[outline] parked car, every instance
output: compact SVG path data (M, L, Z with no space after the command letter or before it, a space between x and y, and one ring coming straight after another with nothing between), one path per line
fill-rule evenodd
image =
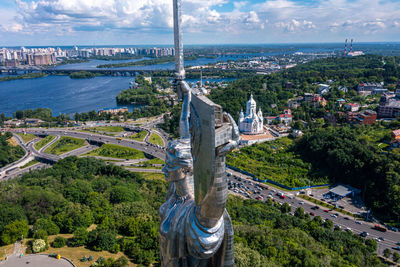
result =
M313 212L308 213L312 216L315 216L315 213Z
M363 223L360 221L355 221L355 223L361 225Z
M324 212L329 213L329 210L324 210Z

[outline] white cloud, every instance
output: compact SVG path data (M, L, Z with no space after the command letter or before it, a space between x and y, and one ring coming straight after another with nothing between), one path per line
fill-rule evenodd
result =
M331 38L356 37L382 34L398 40L400 25L400 2L385 0L323 0L312 2L303 2L292 0L265 0L254 4L252 0L183 0L183 19L185 34L193 34L193 43L212 35L217 36L216 40L230 36L236 36L237 40L247 41L249 36L255 36L259 38L258 42L269 41L273 40L279 42L280 34L285 33L285 37L292 36L300 39L309 34L316 42L322 37ZM154 43L158 41L161 35L172 31L172 0L29 0L15 0L18 8L12 15L2 16L5 11L0 9L0 31L33 34L53 33L57 35L83 35L87 32L96 33L110 32L118 34L130 34L152 36ZM221 6L233 2L233 11L222 11Z
M301 21L294 19L290 20L292 21L286 22L279 22L275 24L278 28L282 28L285 32L296 32L300 31L302 32L315 29L316 27L311 21L307 21L305 20Z

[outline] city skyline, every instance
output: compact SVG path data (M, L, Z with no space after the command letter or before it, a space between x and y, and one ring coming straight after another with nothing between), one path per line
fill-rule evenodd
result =
M183 21L186 44L259 44L302 43L340 43L347 38L353 38L358 42L400 42L400 2L392 0L381 1L375 0L328 0L324 1L310 0L276 0L272 1L260 0L237 1L233 0L184 0L183 5L184 14ZM83 1L73 0L3 0L0 4L0 46L48 46L71 45L169 45L173 43L172 32L172 0L142 0L138 1L120 0L87 0Z

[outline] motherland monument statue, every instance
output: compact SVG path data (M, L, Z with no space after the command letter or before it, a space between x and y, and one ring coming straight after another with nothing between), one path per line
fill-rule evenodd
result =
M233 243L233 230L231 220L225 208L228 194L225 157L228 153L238 146L240 139L239 131L235 122L229 114L223 112L221 107L210 100L205 96L200 88L191 88L185 81L184 59L183 52L181 21L181 0L173 0L175 43L175 61L176 65L174 86L179 98L183 101L179 127L180 138L169 143L167 149L166 164L163 170L169 185L166 201L159 210L161 221L159 232L160 238L160 253L162 266L174 267L195 266L234 266Z

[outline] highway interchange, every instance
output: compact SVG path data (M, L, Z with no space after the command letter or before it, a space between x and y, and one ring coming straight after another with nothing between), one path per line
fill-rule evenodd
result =
M48 160L47 163L40 163L25 169L15 171L11 175L1 178L6 179L18 176L31 170L45 168L49 167L51 162L55 162L64 157L75 155L80 155L96 148L102 144L115 144L139 150L158 158L165 160L165 148L154 145L147 142L142 142L129 139L124 139L88 132L87 133L73 129L63 129L55 128L51 129L39 128L28 128L27 132L38 136L53 135L57 138L38 151L33 147L37 139L31 141L23 146L27 153L31 153L37 157ZM231 170L228 171L233 174L228 177L232 194L234 190L243 197L257 198L261 201L266 201L269 197L280 203L288 203L292 209L292 214L297 207L303 207L306 213L310 214L312 212L315 216L319 216L325 220L331 220L333 224L338 226L343 230L350 230L355 234L359 234L366 231L369 234L367 238L375 238L378 242L378 254L383 256L383 250L387 248L393 250L399 246L397 243L400 242L400 233L391 231L383 232L378 231L372 228L373 224L362 221L357 221L348 216L332 211L326 212L324 206L317 209L312 209L316 205L312 203L297 197L294 193L287 193L277 188L271 187L267 189L261 187L248 176ZM84 147L60 156L49 155L43 152L47 147L57 140L60 136L65 136L85 139L91 144ZM12 129L13 133L25 131L25 129ZM281 192L287 196L283 199L277 194ZM241 193L239 190L239 183L241 187L247 189ZM167 137L162 135L165 145L167 141ZM384 240L378 240L381 236ZM236 182L237 188L233 187ZM252 194L248 194L249 190ZM337 217L333 217L336 213ZM257 194L253 193L255 190Z

